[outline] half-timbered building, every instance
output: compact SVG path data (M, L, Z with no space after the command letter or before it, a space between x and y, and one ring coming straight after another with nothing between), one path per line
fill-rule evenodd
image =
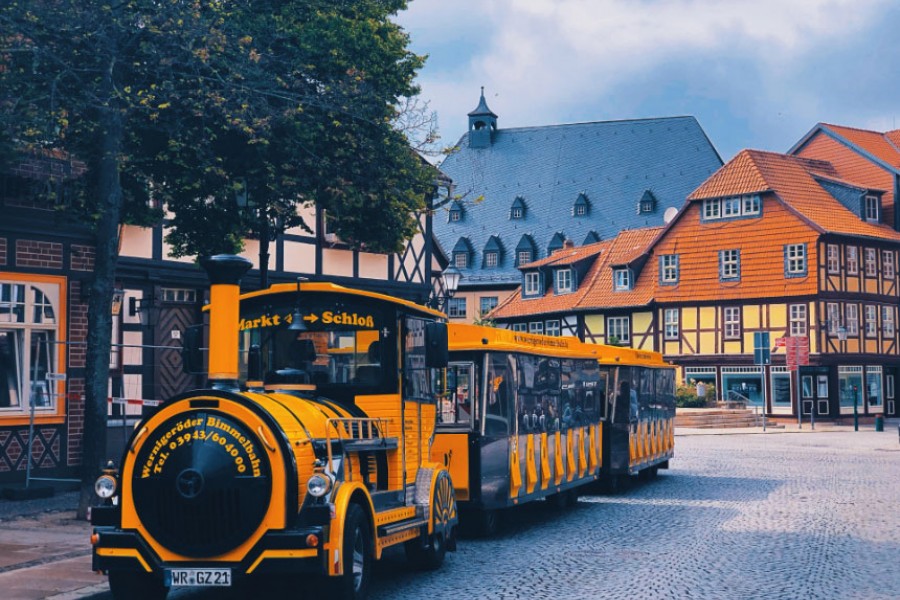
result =
M92 232L71 222L53 205L37 201L36 186L62 185L66 179L80 175L85 166L61 156L49 155L38 160L24 160L0 178L0 204L5 218L0 223L0 484L23 481L29 468L27 448L31 448L31 478L74 476L81 461L85 351L87 335L87 289L93 277L94 245ZM120 292L114 305L109 408L110 426L108 445L113 459L130 434L130 427L146 406L202 383L181 370L181 334L188 326L202 322L208 280L192 258L174 258L165 238L170 222L166 220L153 227L121 226L116 286ZM337 283L384 293L422 303L441 293L439 276L448 259L434 242L429 209L416 216L419 230L401 252L389 255L358 251L330 232L326 213L313 207L302 214L313 232L295 229L280 232L274 226L269 240L246 240L243 255L255 265L243 282L249 290L261 284L260 264L267 264L268 283L295 282L299 278ZM450 181L440 176L435 186L446 187Z
M522 266L522 290L491 315L505 326L522 327L559 315L577 315L575 332L583 339L657 350L682 368L683 380L715 383L719 398L765 407L766 414L796 418L798 401L804 415L833 420L853 414L876 415L895 410L895 387L900 359L897 343L899 233L894 227L884 199L885 189L844 178L831 162L760 151L744 150L694 191L674 218L663 228L627 231L594 251L579 249L590 257L562 251L546 260ZM592 260L578 293L561 293L552 286L560 279L552 272L575 260ZM757 353L756 334L768 334L770 361ZM617 251L615 245L630 238L632 242Z

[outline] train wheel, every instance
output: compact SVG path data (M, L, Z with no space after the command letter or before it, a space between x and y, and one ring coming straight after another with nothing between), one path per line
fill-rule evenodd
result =
M346 516L343 535L342 552L344 559L344 572L341 576L329 578L329 582L333 597L342 600L360 600L366 597L371 577L373 554L373 542L364 510L355 504L349 504Z
M438 475L438 480L435 485L431 508L433 519L433 533L427 538L427 543L423 544L423 538L412 540L406 543L405 550L409 561L418 568L426 570L435 570L442 565L449 545L455 543L454 537L453 522L457 512L452 484L447 473L443 472Z
M112 570L109 574L109 584L112 595L116 600L161 600L166 597L168 590L159 579L149 574L140 572Z

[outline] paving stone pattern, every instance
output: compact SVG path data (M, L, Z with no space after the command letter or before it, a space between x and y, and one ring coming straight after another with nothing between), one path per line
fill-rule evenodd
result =
M377 574L371 600L432 598L553 599L640 598L653 599L900 599L900 446L894 433L852 432L804 435L679 436L672 469L617 496L582 496L577 507L560 514L540 505L513 510L503 533L491 540L463 540L439 572L408 574L401 553L392 554Z

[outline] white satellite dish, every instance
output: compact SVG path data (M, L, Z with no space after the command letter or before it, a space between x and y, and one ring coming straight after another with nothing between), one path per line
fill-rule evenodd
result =
M671 222L678 213L678 209L675 207L670 207L665 210L664 215L664 223L667 224Z

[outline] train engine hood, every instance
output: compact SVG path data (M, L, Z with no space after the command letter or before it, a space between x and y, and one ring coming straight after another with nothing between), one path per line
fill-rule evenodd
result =
M305 494L306 481L312 474L317 458L315 441L329 436L330 419L351 416L337 404L285 393L242 393L206 390L175 397L137 427L123 458L121 474L122 527L139 530L164 560L225 557L232 552L244 552L268 530L288 528L296 519Z

